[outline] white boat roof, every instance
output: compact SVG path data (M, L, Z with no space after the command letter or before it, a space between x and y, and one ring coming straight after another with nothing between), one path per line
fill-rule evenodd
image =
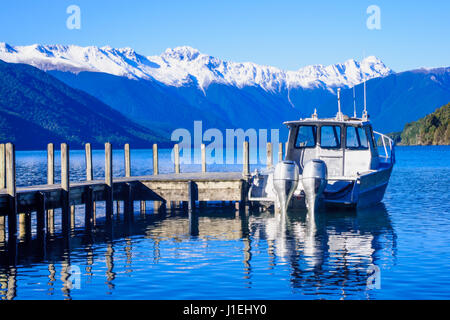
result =
M312 118L314 117L290 121L287 121L282 124L284 124L288 126L292 126L304 124L309 124L307 125L316 124L337 124L352 125L363 126L371 123L369 122L371 121L360 118L356 118L345 116L341 119L333 118Z

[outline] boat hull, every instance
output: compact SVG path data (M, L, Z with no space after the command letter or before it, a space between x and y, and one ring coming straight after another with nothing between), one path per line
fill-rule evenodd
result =
M328 208L338 208L349 209L362 208L374 205L382 201L390 178L393 166L387 164L378 170L360 174L355 180L346 180L347 186L336 192L324 192L320 200L321 206ZM306 208L304 192L301 192L293 196L289 208ZM267 203L271 202L271 198L253 198L252 200L261 201Z
M386 167L370 173L360 175L354 184L353 189L348 195L335 199L327 199L327 196L323 199L325 206L330 207L364 208L381 202L384 196L390 177L393 166L386 166Z

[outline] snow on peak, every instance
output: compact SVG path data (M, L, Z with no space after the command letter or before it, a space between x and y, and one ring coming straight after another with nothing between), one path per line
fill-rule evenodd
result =
M15 53L16 51L8 44L4 42L0 42L0 52L5 53Z
M377 57L373 56L367 56L369 57L365 57L362 61L364 63L375 64L382 63Z
M258 65L250 62L241 63L229 62L207 55L203 54L198 50L189 46L183 46L167 49L159 56L144 56L137 53L130 47L116 49L109 46L97 47L93 46L83 47L72 45L37 45L12 47L5 43L0 43L0 58L6 62L30 64L43 70L57 70L77 73L81 71L100 72L136 79L153 79L171 86L197 85L201 88L205 88L211 83L221 83L241 88L245 86L257 86L269 91L276 91L298 87L308 88L323 87L330 89L338 87L350 87L372 78L385 76L393 72L382 61L372 55L359 62L352 59L330 66L319 65L307 66L295 71L285 71L274 67Z
M178 46L180 47L172 48L174 49L169 48L161 55L165 58L180 60L191 61L196 59L200 54L199 50L196 49L189 46Z

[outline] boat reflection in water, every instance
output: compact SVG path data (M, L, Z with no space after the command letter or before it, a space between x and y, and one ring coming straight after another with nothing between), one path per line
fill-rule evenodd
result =
M328 212L310 216L306 211L289 212L285 215L268 212L237 211L232 207L207 208L191 214L178 210L156 213L139 214L129 217L120 216L108 226L100 217L93 231L80 228L72 230L69 235L48 235L43 238L35 235L23 237L15 244L0 242L0 299L40 299L103 298L114 297L123 299L246 298L299 298L292 293L300 293L315 298L334 298L351 297L352 292L367 295L366 285L368 277L367 269L372 265L377 265L382 269L390 268L395 262L396 250L396 237L384 204L369 209L346 212Z
M346 291L361 291L367 284L369 272L374 265L385 269L395 264L396 250L396 236L384 204L379 204L372 208L355 212L348 211L324 212L314 215L305 211L295 212L289 212L285 215L280 214L266 220L265 227L261 225L260 236L273 245L271 251L278 260L291 266L291 283L294 288L301 288L304 294L315 294L324 293L337 286L343 290L336 295L346 297Z

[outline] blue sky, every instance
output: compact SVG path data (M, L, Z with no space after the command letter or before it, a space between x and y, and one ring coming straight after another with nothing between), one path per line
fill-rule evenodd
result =
M318 1L250 0L169 1L43 0L20 0L8 1L2 0L0 10L0 42L6 42L12 45L26 45L36 43L47 44L108 45L115 47L131 47L143 55L159 54L169 47L188 45L198 48L201 52L236 62L250 61L292 70L311 64L332 64L352 58L361 59L364 54L377 56L396 72L421 67L450 66L450 0L418 1L397 1L363 0ZM81 8L81 30L69 30L66 26L67 15L66 8L73 3ZM381 9L381 30L370 30L366 27L367 7L374 4Z

